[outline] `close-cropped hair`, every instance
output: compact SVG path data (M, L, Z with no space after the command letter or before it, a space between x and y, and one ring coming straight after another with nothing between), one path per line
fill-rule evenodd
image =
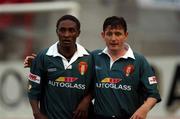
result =
M125 31L123 32L127 32L127 25L125 19L122 17L115 16L111 16L111 17L106 18L103 25L103 31L105 31L108 26L115 27L119 26Z
M80 31L80 22L75 16L69 15L65 15L60 18L59 19L57 22L56 27L57 30L58 28L58 27L61 21L68 20L70 20L76 23L77 29L78 30Z

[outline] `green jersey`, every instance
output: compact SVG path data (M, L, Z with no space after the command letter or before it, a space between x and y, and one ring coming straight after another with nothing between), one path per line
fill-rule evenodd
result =
M96 78L97 78L95 82L95 98L94 109L96 114L101 115L108 117L114 117L112 116L120 117L124 116L129 117L142 105L144 101L147 97L151 97L155 98L159 101L161 100L158 91L156 78L150 66L145 58L141 55L132 52L131 47L124 56L118 59L112 63L110 59L110 56L104 51L107 51L107 47L106 50L102 51L98 51L98 50L93 52L95 62Z
M72 119L73 115L73 112L82 99L87 93L90 87L91 82L93 74L92 70L94 69L93 66L93 62L92 57L83 47L78 44L77 45L77 51L71 59L70 61L66 61L66 60L62 55L58 53L57 48L57 43L45 50L41 51L33 61L29 76L29 90L28 95L30 100L35 100L39 101L40 100L41 105L44 112L48 117L48 119Z

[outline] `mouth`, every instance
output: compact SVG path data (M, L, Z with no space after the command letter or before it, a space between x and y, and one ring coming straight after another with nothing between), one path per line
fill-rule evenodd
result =
M69 44L73 41L69 40L63 40L62 42L65 44Z
M119 45L115 43L111 43L110 45L114 47Z

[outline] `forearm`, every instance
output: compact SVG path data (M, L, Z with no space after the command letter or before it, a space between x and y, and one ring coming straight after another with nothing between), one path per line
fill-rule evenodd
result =
M141 105L131 117L130 119L146 119L148 113L153 107L156 103L157 101L157 99L150 97L148 98L147 99L144 103L144 104Z
M74 114L73 119L76 119L82 117L80 118L84 117L82 118L87 118L88 114L88 110L91 102L92 101L92 97L90 93L86 94L88 95L85 95L78 105L74 112Z
M39 102L40 101L34 100L30 100L30 104L33 112L33 115L40 113Z
M93 97L91 93L89 93L85 96L84 96L83 100L85 100L90 103L92 101Z
M34 119L48 119L48 117L42 113L40 111L39 105L39 101L35 100L30 100L30 103L32 108Z
M141 107L142 108L144 108L148 110L149 111L154 107L157 102L157 99L150 97L147 98L147 99Z

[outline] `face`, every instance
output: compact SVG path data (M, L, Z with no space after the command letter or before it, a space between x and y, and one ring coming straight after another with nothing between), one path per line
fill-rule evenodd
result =
M108 26L101 34L103 38L105 41L106 45L108 48L108 50L114 52L114 51L118 52L116 51L121 51L121 48L122 50L124 44L126 41L128 34L128 32L124 32L124 30L120 27L114 27Z
M74 46L76 42L76 38L78 37L80 32L77 28L77 26L75 22L70 20L63 20L65 21L61 21L58 26L57 31L56 31L59 38L60 45L64 47L69 47Z

